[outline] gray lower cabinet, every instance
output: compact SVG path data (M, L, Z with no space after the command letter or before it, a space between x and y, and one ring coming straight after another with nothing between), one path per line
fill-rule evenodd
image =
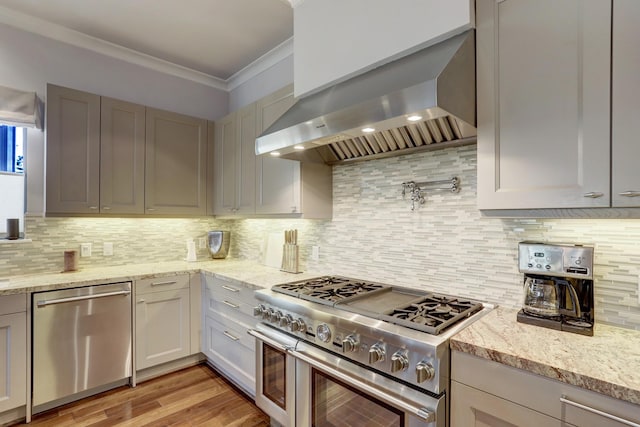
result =
M144 279L135 282L135 310L136 370L140 370L189 356L192 352L191 340L190 283L188 274L160 278Z
M523 427L568 426L587 427L620 427L640 424L640 406L623 401L488 360L453 350L451 362L451 427L487 426L496 427L518 426Z
M26 294L0 296L0 414L25 406L27 401L27 298ZM25 415L24 409L19 413L9 412L0 416L0 423L12 421Z
M610 207L610 198L611 16L612 4L610 0L478 0L476 4L478 124L478 205L480 209L516 209Z
M255 346L254 339L247 332L255 323L253 316L253 308L258 304L253 295L253 290L239 282L228 280L219 276L204 275L205 286L203 287L202 304L203 325L201 349L208 361L232 381L251 396L255 396Z

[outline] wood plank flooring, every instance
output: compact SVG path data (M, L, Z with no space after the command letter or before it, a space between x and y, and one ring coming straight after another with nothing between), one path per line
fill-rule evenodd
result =
M94 427L117 426L198 426L269 427L269 417L253 404L251 400L232 385L218 373L205 365L198 365L139 384L136 388L125 386L56 408L34 416L30 424L16 424L16 426L90 426Z

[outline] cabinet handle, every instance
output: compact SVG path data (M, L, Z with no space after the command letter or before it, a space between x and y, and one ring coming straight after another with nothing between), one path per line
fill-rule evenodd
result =
M226 331L224 331L223 334L230 339L234 341L239 341L237 340L241 339L233 335Z
M608 413L602 411L579 403L573 401L569 399L563 394L560 398L560 402L572 406L579 408L584 410L601 416L618 422L632 427L640 427L640 424L630 421Z
M140 299L139 298L138 303L144 303L145 301L145 299Z
M103 206L102 209L105 210L111 210L111 207L107 206Z
M96 210L99 208L96 206L90 206L89 209L92 210Z
M155 286L170 285L175 284L178 282L176 281L165 281L163 282L153 282L152 281L151 286Z
M239 289L234 288L224 285L222 285L222 288L231 292L238 293L239 291Z
M297 206L292 206L291 209L292 209L292 213L296 213L297 211Z
M146 208L147 211L154 211L157 209L151 208Z
M619 193L620 196L629 197L640 197L640 191L626 191Z
M599 198L605 195L603 194L605 193L597 192L589 192L584 194L584 197L591 198Z
M224 304L230 307L235 309L239 309L240 307L240 306L233 303L229 302L225 300L226 301L223 301Z

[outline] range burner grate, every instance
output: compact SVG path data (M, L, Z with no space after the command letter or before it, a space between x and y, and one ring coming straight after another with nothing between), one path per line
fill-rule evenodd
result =
M343 302L376 292L389 288L389 286L377 283L369 282L338 276L324 276L322 277L277 285L273 286L272 290L322 304L329 305L339 302Z
M391 310L380 317L383 320L403 326L437 335L448 327L461 320L482 309L483 303L446 296L434 294L429 295L404 307L398 307Z

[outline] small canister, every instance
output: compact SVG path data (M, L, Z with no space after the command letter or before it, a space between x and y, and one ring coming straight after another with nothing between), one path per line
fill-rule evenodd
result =
M8 218L7 221L6 227L7 233L7 239L10 240L15 240L19 238L19 219L17 218Z
M64 272L75 271L77 270L78 266L78 252L75 250L67 250L69 251L64 251Z

